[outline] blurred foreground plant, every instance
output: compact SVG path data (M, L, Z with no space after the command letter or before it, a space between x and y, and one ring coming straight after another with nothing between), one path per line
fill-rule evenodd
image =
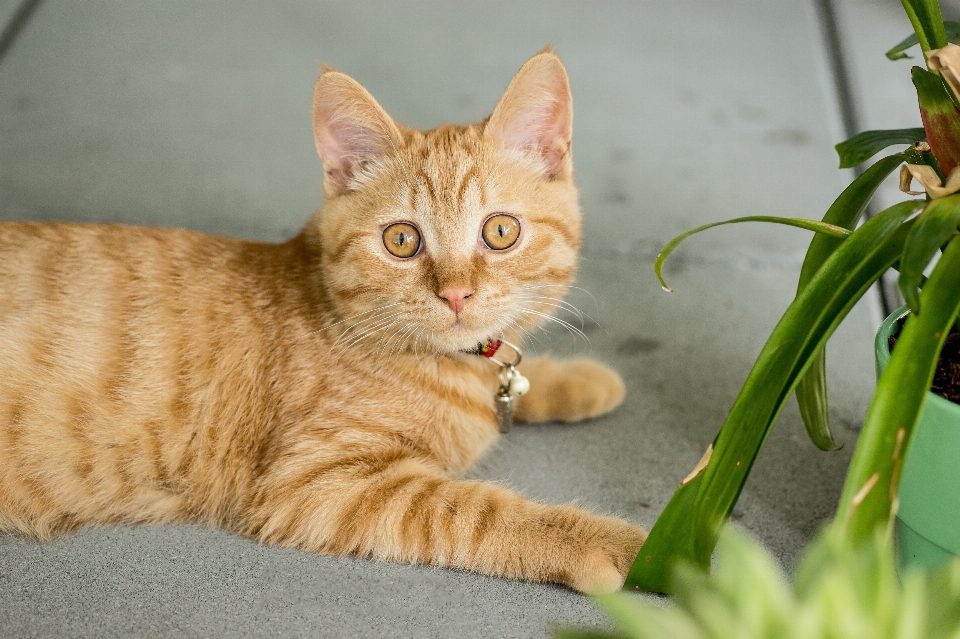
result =
M844 190L820 221L761 217L740 218L724 222L769 221L817 231L802 266L796 297L768 339L720 431L692 472L684 479L656 523L627 577L627 587L672 593L671 567L683 561L707 570L719 534L741 492L765 438L790 395L796 391L801 414L812 441L823 450L836 449L827 417L824 346L836 327L870 287L891 266L900 270L899 286L914 314L906 323L890 361L880 380L859 438L830 536L853 549L873 538L878 529L888 538L896 511L900 471L932 380L939 352L960 311L960 113L957 108L960 91L960 47L948 43L947 32L936 0L901 0L916 33L889 52L888 57L901 58L912 43L919 43L930 69L912 68L923 128L865 132L837 146L842 168L855 166L893 144L911 144L906 150L879 159ZM913 195L926 193L927 197L898 203L856 227L878 186L899 166L901 189ZM670 241L654 264L665 290L661 269L668 255L684 238L717 224L696 228ZM923 273L939 251L941 255L928 280ZM960 25L950 23L950 33L960 33ZM925 190L910 191L914 180Z
M720 537L717 554L718 569L711 575L688 563L679 564L674 575L675 605L663 609L625 592L597 597L596 602L613 621L617 630L559 629L553 633L560 639L866 639L960 639L960 558L933 572L909 571L899 580L889 538L880 532L853 550L828 533L809 546L798 567L793 586L788 583L773 557L757 542L730 527Z

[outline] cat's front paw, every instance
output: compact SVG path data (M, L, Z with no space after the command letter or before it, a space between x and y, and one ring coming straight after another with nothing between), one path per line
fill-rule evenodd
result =
M540 422L553 421L574 422L592 418L610 412L622 402L625 391L624 383L618 373L601 363L585 359L559 361L542 358L524 363L522 373L531 380L531 390L518 400L516 419L523 422Z
M581 592L589 594L598 594L616 591L622 587L627 575L647 536L643 529L616 518L602 517L604 531L591 541L576 569L571 572L569 586Z

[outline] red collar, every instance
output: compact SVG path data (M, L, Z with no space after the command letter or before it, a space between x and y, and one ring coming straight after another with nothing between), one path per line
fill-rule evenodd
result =
M488 358L492 358L496 353L502 344L502 340L491 339L484 343L479 343L476 348L469 352Z

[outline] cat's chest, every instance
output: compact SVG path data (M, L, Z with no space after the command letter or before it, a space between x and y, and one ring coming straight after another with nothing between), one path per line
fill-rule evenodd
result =
M425 361L411 358L350 372L352 378L345 400L345 408L364 406L369 420L390 431L401 433L432 454L451 473L462 472L479 458L499 436L494 403L496 384L495 369L451 359Z

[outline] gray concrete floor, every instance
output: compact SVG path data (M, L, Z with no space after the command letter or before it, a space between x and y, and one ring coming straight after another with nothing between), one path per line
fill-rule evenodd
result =
M668 238L696 224L751 213L819 218L850 176L837 170L832 145L844 137L813 3L767 0L394 2L68 2L45 0L0 64L0 219L111 221L192 229L278 241L294 233L322 203L321 172L310 130L311 89L321 61L355 76L397 120L419 127L484 118L522 62L550 41L569 69L575 104L575 163L584 207L586 236L579 287L570 300L597 320L587 325L589 344L554 332L541 348L596 357L616 367L626 378L629 398L615 414L587 424L516 428L472 474L551 502L576 502L650 526L719 428L760 347L793 293L808 235L802 231L759 225L722 228L688 241L667 266L676 294L662 293L651 269L655 255ZM560 588L507 581L452 571L319 556L267 547L199 526L93 528L47 544L0 535L0 636L255 636L538 637L554 623L602 623L588 599ZM870 296L844 322L829 351L832 415L842 451L822 454L810 444L792 402L769 437L733 517L775 552L786 569L832 512L874 383L871 341L881 313ZM875 86L869 74L906 74L905 67L886 64L881 52L909 32L909 23L890 4L841 0L842 32L874 48L855 60L861 89ZM870 126L916 126L902 110L893 115L870 111ZM18 3L0 0L0 19L8 19Z

